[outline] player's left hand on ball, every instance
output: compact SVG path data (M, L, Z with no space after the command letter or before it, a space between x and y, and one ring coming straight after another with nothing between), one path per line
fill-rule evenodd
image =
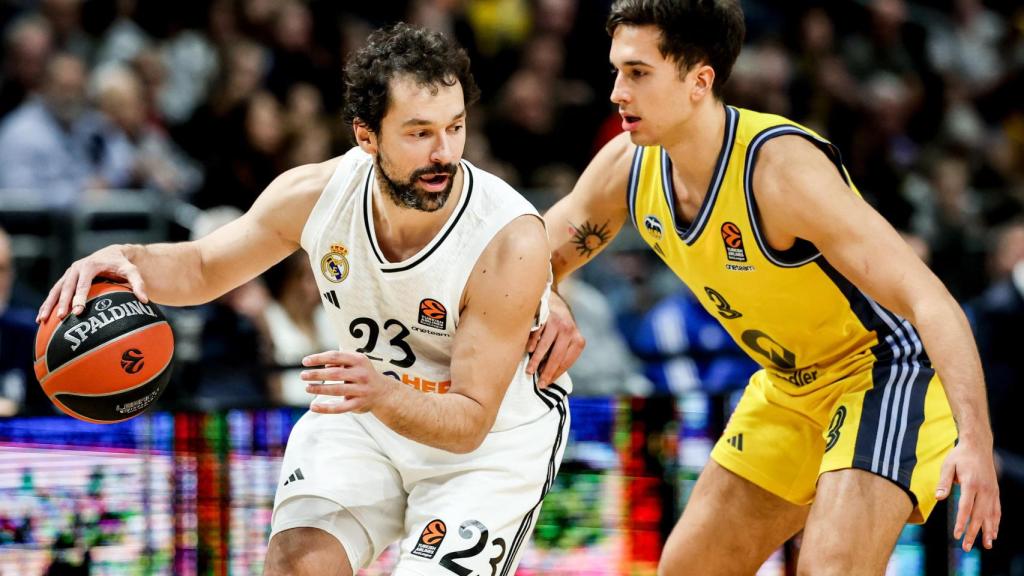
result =
M382 376L376 371L367 357L359 353L335 350L309 355L303 359L302 364L310 369L301 371L300 378L307 382L306 391L312 394L343 397L336 400L318 400L313 402L310 407L313 412L331 414L350 412L363 413L371 411L389 389L388 383L391 379Z
M953 535L955 539L963 538L962 547L964 551L971 551L980 530L984 548L991 549L997 537L1001 515L999 492L992 451L990 442L986 447L973 447L968 441L961 441L948 455L942 466L936 496L938 500L945 499L951 492L953 482L960 484L960 495Z

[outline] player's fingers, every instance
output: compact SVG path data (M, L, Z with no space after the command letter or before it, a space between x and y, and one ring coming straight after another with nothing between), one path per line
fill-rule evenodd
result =
M306 390L308 393L320 395L337 396L354 397L358 396L356 386L348 382L336 381L320 381L322 382L307 383Z
M940 476L935 495L937 500L942 500L948 497L951 492L953 481L954 472L955 468L951 461L947 458L943 463L940 470Z
M997 537L999 525L1001 518L1001 507L999 499L998 492L986 494L985 498L984 507L987 511L982 518L981 534L983 541L983 546L987 549L991 549Z
M986 518L982 524L982 531L983 545L985 549L991 549L996 538L996 528L998 525L998 521L991 518Z
M128 282L136 296L142 303L148 303L149 299L145 287L145 283L141 275L135 266L130 266L122 270L122 274Z
M77 316L82 313L88 298L88 293L92 284L92 280L94 276L90 273L80 272L75 287L71 302L71 313Z
M562 372L568 370L578 359L585 347L586 341L581 335L577 338L573 339L566 351L566 354L563 360L563 367Z
M559 338L550 348L545 359L544 366L538 379L538 386L545 387L564 371L563 364L568 343Z
M325 365L348 366L353 364L357 359L354 354L338 350L332 350L309 355L303 358L302 363L305 366L321 366Z
M40 308L36 320L37 323L41 323L46 321L57 302L62 289L62 285L65 279L64 279L63 275L54 285L50 290L46 298Z
M531 354L533 353L538 342L545 327L540 328L532 331L528 340L527 345L526 351ZM533 373L528 370L528 373Z
M337 414L349 412L357 410L361 402L361 399L355 398L318 398L310 404L310 411L323 414Z
M970 520L974 507L974 502L976 494L972 486L965 482L961 482L961 492L959 502L957 515L954 528L954 538L959 539L963 537L969 520ZM966 546L967 540L965 537L964 543Z
M544 326L542 334L531 356L530 362L527 367L527 374L535 374L541 362L546 362L548 358L552 344L556 342L557 330L549 326Z
M77 286L79 274L76 268L71 268L66 272L64 280L61 286L55 311L59 318L63 319L67 314L75 291Z
M979 497L975 499L975 504L972 509L972 513L964 536L963 547L964 551L970 551L973 547L980 530L982 529L983 523L986 517L983 512L984 508L978 502L982 499Z
M343 381L348 382L359 382L363 381L357 368L331 365L325 365L327 366L310 369L305 369L300 372L300 378L305 381L313 383L334 381L339 382Z

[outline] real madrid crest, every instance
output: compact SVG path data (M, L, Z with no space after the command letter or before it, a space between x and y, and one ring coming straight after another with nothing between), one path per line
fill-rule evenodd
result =
M329 281L335 283L342 283L348 276L350 267L347 258L347 250L342 244L331 244L331 250L321 260L321 270L325 278Z

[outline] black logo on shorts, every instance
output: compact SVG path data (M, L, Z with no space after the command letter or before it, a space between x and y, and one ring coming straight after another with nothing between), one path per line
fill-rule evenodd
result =
M137 349L133 348L124 352L121 359L121 366L124 371L129 374L137 374L144 366L144 357L142 352Z
M423 530L411 554L428 559L433 559L445 537L446 533L446 526L443 520L439 519L434 519L427 524Z
M709 298L716 307L719 315L726 319L734 319L742 317L743 314L736 310L732 309L730 305L720 293L709 287L705 287L705 291Z
M294 472L290 474L288 478L283 485L286 486L291 483L300 480L305 480L300 468L296 468Z
M840 437L840 430L845 421L847 413L845 406L840 406L832 417L828 433L828 440L826 445L825 452L830 451L836 444Z
M726 442L731 446L735 448L742 453L743 449L743 433L739 433L727 439Z

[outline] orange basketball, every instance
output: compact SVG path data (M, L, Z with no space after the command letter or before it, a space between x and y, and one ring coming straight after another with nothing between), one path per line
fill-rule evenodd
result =
M38 328L34 351L34 367L36 376L46 394L62 412L79 419L97 423L111 423L126 420L140 414L160 396L169 381L174 346L171 328L159 308L154 303L142 304L128 286L100 280L91 287L83 312L77 316L69 314L61 322L55 313Z

